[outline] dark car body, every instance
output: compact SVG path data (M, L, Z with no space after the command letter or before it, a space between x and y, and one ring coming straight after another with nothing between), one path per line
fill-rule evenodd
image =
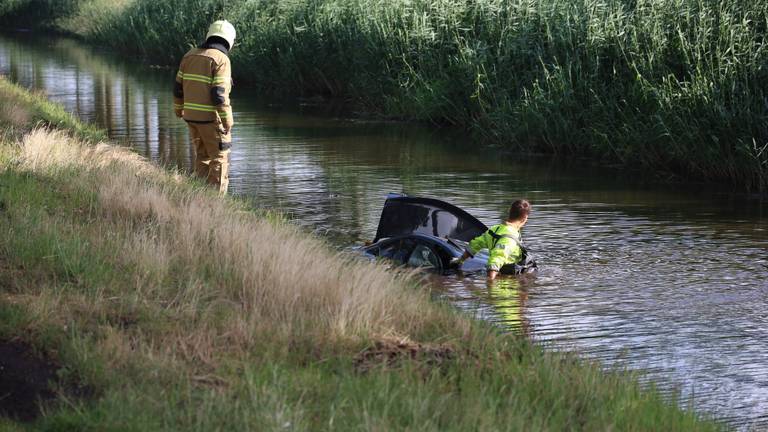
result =
M462 209L437 199L390 194L386 199L373 243L362 248L363 253L372 258L383 258L391 260L396 264L422 268L440 273L444 273L457 268L451 261L462 256L469 241L489 230L483 223ZM464 262L459 269L464 272L473 272L484 270L487 260L487 251L482 251ZM528 260L534 266L521 267L521 272L535 268L535 262Z
M466 243L448 240L428 235L416 233L386 238L363 248L363 252L371 257L388 259L399 265L422 268L440 273L444 273L456 267L451 265L451 260L462 256L464 252ZM467 272L484 270L488 255L481 253L472 258L465 261L461 267L462 270Z

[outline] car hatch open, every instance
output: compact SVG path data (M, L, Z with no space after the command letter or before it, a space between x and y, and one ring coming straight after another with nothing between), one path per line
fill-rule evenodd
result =
M441 238L449 238L461 240L467 242L480 235L488 229L483 223L465 211L451 204L432 198L410 197L397 194L390 194L385 201L374 242L384 238L415 233L429 235Z

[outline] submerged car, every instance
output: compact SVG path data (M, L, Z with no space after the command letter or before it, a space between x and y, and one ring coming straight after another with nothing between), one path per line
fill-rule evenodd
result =
M488 258L487 251L482 251L466 261L458 268L457 259L462 256L467 247L468 242L487 231L488 227L467 212L451 204L437 199L390 194L385 201L375 238L372 243L362 248L363 253L372 258L383 258L391 260L396 264L422 268L440 273L446 273L456 269L465 272L475 272L484 270ZM515 266L515 273L529 273L536 270L536 264L523 246L524 258L521 264Z

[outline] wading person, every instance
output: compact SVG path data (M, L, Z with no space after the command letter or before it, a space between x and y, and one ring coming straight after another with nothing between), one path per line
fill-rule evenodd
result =
M231 131L234 123L229 95L232 86L230 61L228 55L233 46L236 34L235 28L228 21L222 20L210 24L205 43L187 52L181 61L174 86L174 108L176 116L184 119L187 123L194 152L194 170L196 175L204 179L222 193L226 193L229 181L229 160L231 144Z
M503 223L494 226L484 233L470 241L468 248L458 262L459 264L483 249L488 249L489 253L486 267L489 279L495 279L498 274L519 274L522 268L518 265L525 261L525 249L522 244L520 230L526 223L532 207L527 200L517 200L511 206L508 213L508 217Z

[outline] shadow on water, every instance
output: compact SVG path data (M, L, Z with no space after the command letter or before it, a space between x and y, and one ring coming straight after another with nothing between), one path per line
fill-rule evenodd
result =
M236 86L233 95L235 122L230 189L265 208L279 209L340 247L372 239L386 193L399 192L436 197L460 206L489 225L499 222L512 198L527 197L535 207L525 231L526 241L536 255L542 271L530 280L505 279L489 286L483 278L444 278L439 281L445 296L461 308L512 329L521 329L548 346L573 349L610 367L620 365L644 371L646 377L668 388L678 388L702 413L712 413L739 428L768 427L768 209L766 203L708 185L659 185L651 172L605 169L585 161L522 156L485 147L464 134L399 123L363 121L347 117L343 110L293 101L268 101ZM113 139L162 164L186 170L192 162L185 124L173 116L171 86L175 70L152 68L108 54L95 52L67 39L36 40L0 37L0 73L28 87L39 89L85 120L105 126Z

